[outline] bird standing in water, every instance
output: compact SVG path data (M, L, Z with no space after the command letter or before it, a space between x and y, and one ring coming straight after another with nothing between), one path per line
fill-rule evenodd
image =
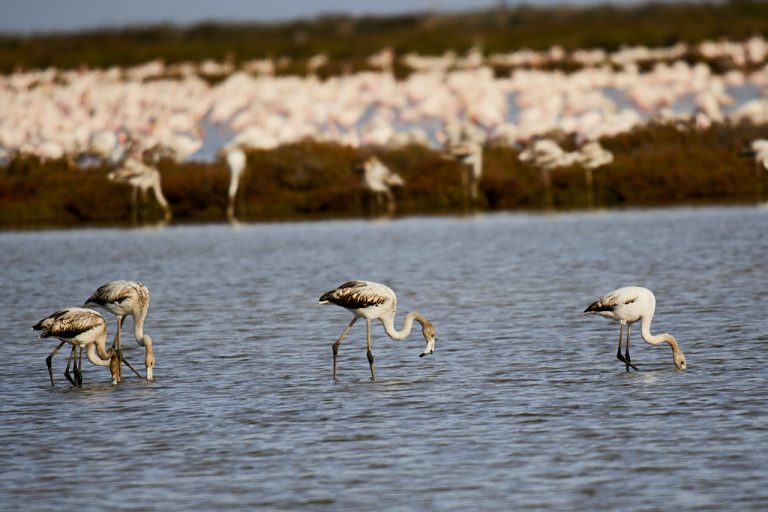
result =
M83 308L68 308L57 311L36 323L31 329L41 331L40 338L55 337L62 341L49 355L46 360L52 387L54 383L52 367L52 359L65 343L69 343L73 345L65 376L76 388L82 384L81 370L75 357L75 377L74 381L69 375L69 367L77 348L86 348L88 361L99 366L110 366L113 385L120 381L119 364L116 351L105 347L107 330L106 321L98 312Z
M583 314L597 314L620 323L620 333L617 354L617 358L626 364L626 371L630 372L630 368L639 369L631 363L629 350L631 325L639 320L641 324L641 335L646 342L653 345L665 342L671 346L675 366L681 370L687 369L685 357L676 340L670 333L663 333L655 336L650 333L650 327L655 310L655 296L648 288L632 286L620 288L609 293L591 304L584 310ZM621 349L624 325L627 325L627 335L624 355L622 355Z
M406 315L403 330L397 330L394 325L394 318L396 313L397 301L395 294L389 287L379 283L364 281L349 281L334 289L323 294L319 300L320 305L331 303L344 307L353 313L354 317L332 347L333 353L333 378L336 379L337 354L339 346L356 321L360 318L364 318L367 323L367 353L371 374L371 381L375 380L374 358L371 349L371 321L376 319L380 320L388 336L395 340L402 340L408 337L411 331L414 320L421 324L423 336L426 342L426 346L420 357L430 354L434 351L436 339L436 331L432 324L422 315L413 311Z
M145 348L145 364L147 380L152 380L155 361L152 338L144 333L144 324L150 301L150 293L148 288L140 282L124 280L117 280L101 285L85 302L84 307L102 307L116 316L117 322L117 332L113 343L118 353L118 357L122 362L121 339L121 329L126 316L131 315L134 320L134 335L138 345Z

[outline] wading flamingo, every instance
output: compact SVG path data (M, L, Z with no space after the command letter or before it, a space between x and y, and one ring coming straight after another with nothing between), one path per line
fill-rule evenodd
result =
M90 362L99 366L109 366L113 384L120 381L120 366L115 349L105 349L107 329L106 322L98 312L83 308L68 308L57 311L34 325L31 329L41 331L40 338L56 337L62 342L47 356L46 360L52 387L54 383L52 367L52 359L65 343L69 343L73 346L65 373L66 378L76 387L80 386L82 381L81 370L75 357L75 381L69 375L69 367L77 348L86 348L87 357Z
M613 162L613 154L609 151L601 146L599 142L594 141L584 145L576 154L577 161L585 171L585 182L587 190L587 199L588 209L594 208L593 171L594 170Z
M116 280L100 286L85 302L84 306L99 307L103 308L115 315L117 320L117 331L113 344L117 351L119 359L123 360L121 348L121 331L123 322L128 315L132 316L134 321L134 335L138 345L145 348L145 366L148 380L152 380L155 361L152 339L149 335L145 335L143 331L144 324L150 301L150 293L148 288L140 282L124 280Z
M375 156L372 156L353 170L363 173L363 183L366 189L370 192L371 200L371 210L374 214L378 214L382 212L382 208L386 207L386 215L391 216L394 214L396 207L394 195L390 187L404 186L405 182L399 174L392 171ZM386 201L386 205L382 205L382 201Z
M757 139L752 141L749 147L740 151L739 155L753 158L755 163L755 167L758 189L758 202L763 202L763 191L761 167L768 171L768 140L764 139Z
M631 362L629 349L631 324L639 320L641 324L641 335L647 343L654 345L664 342L668 343L672 349L674 364L680 370L686 369L686 362L685 357L676 340L670 333L664 333L653 336L650 332L650 327L655 310L655 296L648 288L632 286L620 288L609 293L586 308L583 314L597 314L620 323L620 333L617 352L617 358L626 364L626 370L629 371L630 367L639 370ZM625 352L623 356L621 350L622 338L624 325L627 325L627 332Z
M474 204L478 198L478 188L479 182L482 176L483 160L483 148L482 144L472 141L468 141L451 146L449 150L453 158L464 165L466 171L464 175L465 189L465 196L467 188L470 202Z
M242 149L237 147L226 152L225 159L230 171L230 182L228 190L228 197L227 217L230 222L235 221L235 208L236 198L239 182L246 166L246 156Z
M367 353L371 374L371 381L375 380L374 358L371 349L371 321L377 319L381 321L387 335L394 340L402 340L408 337L411 331L414 320L421 324L423 336L426 342L426 346L420 357L430 354L434 351L436 339L436 331L432 324L423 316L416 312L410 312L405 317L403 329L399 331L394 327L394 321L397 305L396 296L392 289L382 284L365 281L349 281L334 289L323 294L319 300L320 305L331 303L344 307L353 313L354 317L332 347L333 353L333 378L336 379L337 354L339 346L356 321L360 318L365 318L367 325Z
M172 216L170 207L162 192L159 171L134 158L128 158L120 167L112 171L108 175L108 179L117 183L122 183L130 185L132 189L131 202L134 219L137 215L137 197L139 189L142 191L143 200L146 201L146 197L147 191L151 188L158 203L164 212L164 221L169 221Z

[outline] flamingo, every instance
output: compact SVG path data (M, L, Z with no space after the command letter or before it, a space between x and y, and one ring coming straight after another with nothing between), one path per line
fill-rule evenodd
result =
M235 201L240 179L246 166L246 156L242 149L236 148L226 151L225 158L230 171L230 182L228 192L228 197L227 218L231 221L235 221Z
M131 198L132 208L135 216L136 210L136 202L138 190L141 188L144 199L150 187L153 191L156 199L164 212L164 221L170 221L172 214L169 205L162 192L159 171L134 158L128 158L121 167L112 171L108 174L108 179L115 182L129 184L132 188L132 194Z
M576 159L585 171L585 180L587 191L587 196L588 208L593 208L594 204L593 177L593 170L613 162L613 154L608 150L602 147L599 142L594 141L586 144L577 152Z
M35 324L31 329L41 331L40 338L56 337L62 342L47 356L46 360L52 387L54 383L52 367L52 359L65 343L69 343L73 345L65 373L66 378L76 387L80 387L82 380L80 369L75 357L75 381L69 375L69 367L77 348L86 348L88 361L99 366L109 366L112 377L112 383L116 384L121 380L120 373L120 367L116 351L105 348L105 343L107 328L104 318L97 312L90 309L80 308L65 308L57 311Z
M518 155L518 160L532 165L540 170L545 189L546 195L545 200L547 208L551 209L553 205L553 200L551 188L551 170L558 167L566 167L573 164L576 160L576 154L571 152L567 152L562 149L557 142L551 139L540 139L535 141L527 148Z
M617 358L626 364L626 370L628 373L630 368L639 369L631 363L629 351L631 325L638 320L641 322L641 335L647 343L654 345L664 342L668 343L672 349L674 364L680 370L686 369L686 362L685 357L676 340L670 333L664 333L653 336L650 332L650 327L655 310L655 296L648 288L635 286L618 288L591 304L584 310L583 314L597 314L620 323L620 333L617 354ZM624 325L627 325L627 334L625 352L622 356L621 348Z
M449 150L454 159L463 164L467 171L465 180L469 183L469 196L471 201L474 202L478 199L478 187L479 181L482 175L483 159L483 145L474 141L467 141L450 146Z
M117 324L117 332L113 344L117 351L119 359L123 360L121 348L121 329L126 316L131 315L134 320L134 335L138 345L145 348L145 366L148 380L153 380L153 370L155 363L152 338L144 334L143 328L150 301L150 293L148 288L140 282L125 280L117 280L106 283L98 288L84 303L84 307L90 306L103 308L116 316Z
M382 196L386 202L386 207L387 215L393 215L396 207L394 195L390 187L399 186L404 186L405 182L400 175L392 171L377 158L375 156L371 156L359 167L354 170L363 173L363 182L366 189L370 192L377 211L381 210L382 202Z
M360 318L365 318L367 325L367 356L369 363L372 381L375 380L374 358L371 349L371 321L378 319L382 324L387 335L394 340L402 340L409 337L414 320L421 324L423 336L426 342L426 347L419 357L423 357L435 351L436 333L434 326L422 315L416 312L411 312L406 315L403 328L398 331L394 325L397 303L396 295L392 289L380 283L365 281L353 280L345 283L334 289L323 294L319 300L320 305L331 303L344 307L355 315L332 347L333 353L333 379L336 380L337 355L339 346L356 321Z
M758 201L762 203L762 186L761 167L768 170L768 139L757 139L752 141L748 149L742 149L739 153L740 156L750 157L754 158L758 189Z

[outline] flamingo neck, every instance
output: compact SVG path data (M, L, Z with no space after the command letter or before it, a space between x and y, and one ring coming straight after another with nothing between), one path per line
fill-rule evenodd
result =
M104 343L93 342L87 345L86 348L86 354L89 361L93 364L99 366L109 366L110 364L112 353L112 349L106 349Z
M143 328L148 305L145 305L134 317L134 336L138 344L143 347L145 346L145 341L148 336L145 336L143 332Z
M661 343L666 343L671 347L673 354L677 355L682 354L679 345L674 337L668 333L663 333L656 335L651 334L650 330L651 318L641 317L641 335L646 342L653 345L657 345Z
M419 322L423 326L427 320L420 314L416 312L411 312L406 315L402 330L397 330L394 325L394 315L382 318L381 321L388 336L395 340L403 340L409 336L411 332L414 320Z
M230 182L228 190L228 195L230 202L234 202L237 192L239 184L240 176L241 172L238 170L232 170L230 174Z
M642 316L641 319L641 334L644 340L648 343L653 345L657 345L663 342L667 342L666 336L669 336L665 333L657 335L650 334L650 328L652 317Z

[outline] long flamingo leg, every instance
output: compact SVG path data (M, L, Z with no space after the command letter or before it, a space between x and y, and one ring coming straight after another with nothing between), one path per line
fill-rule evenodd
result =
M77 382L71 376L69 370L73 362L77 367L76 352L76 347L74 344L68 358L67 363L64 374L65 378L74 386L72 387L77 387Z
M371 374L371 381L375 381L375 375L374 358L371 349L371 320L367 318L367 356L369 363Z
M145 379L146 378L142 375L136 370L134 368L129 362L126 358L122 358L122 362L127 366L141 379ZM120 378L121 380L121 376L120 374Z
M52 351L46 359L46 364L48 369L51 382L51 385L54 386L54 381L52 369L52 359L61 348L66 342L62 340L59 345Z
M79 348L77 362L76 360L75 375L75 379L77 383L77 387L81 387L83 379L82 374L82 355L83 347L77 347Z
M117 330L115 338L113 342L113 347L117 352L119 365L118 368L118 381L122 380L121 372L123 360L121 346L121 332L123 324L125 320L125 316L117 315Z
M333 356L333 379L336 380L337 356L338 350L341 343L344 338L348 333L359 317L355 316L345 329L337 340L332 346Z
M631 324L628 324L627 335L626 353L626 357L622 354L621 349L623 334L623 329L624 325L620 323L620 333L617 351L617 357L620 361L625 363L628 371L630 367L638 371L640 370L629 361L629 333L631 328Z
M621 352L621 349L623 337L623 330L624 324L620 322L620 333L618 343L617 353L617 357L620 361L625 362L624 358Z

